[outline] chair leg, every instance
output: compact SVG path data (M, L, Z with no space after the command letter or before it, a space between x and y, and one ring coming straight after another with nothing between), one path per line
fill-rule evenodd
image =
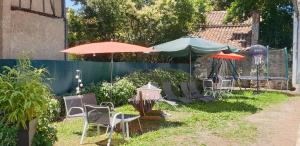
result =
M126 138L129 139L129 126L128 122L125 123L126 131Z
M88 126L88 124L89 123L85 122L83 131L82 136L80 142L80 144L83 144L83 140L86 134Z
M113 126L109 127L110 129L110 131L108 141L107 146L110 146L113 132L114 127Z
M140 119L138 119L139 126L140 128L140 130L143 134L143 131L141 126Z
M100 132L100 127L101 126L97 125L97 133L99 136Z
M109 126L107 126L105 134L107 134L109 130Z

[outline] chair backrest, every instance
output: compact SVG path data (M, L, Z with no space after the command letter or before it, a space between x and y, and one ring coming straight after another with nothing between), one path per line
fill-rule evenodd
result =
M192 94L200 94L199 90L198 89L195 81L192 81L189 85L188 83L189 87L190 91L191 89Z
M209 89L213 89L213 85L214 87L213 83L214 84L212 80L213 79L204 79L203 82L203 88L204 90Z
M178 97L174 94L174 93L172 89L171 83L169 81L165 81L162 83L162 87L163 91L167 97L168 98L172 98L170 99L174 98L173 99Z
M190 94L187 82L182 82L181 84L180 82L180 87L182 92L185 97L190 97Z
M93 105L97 105L96 95L94 93L91 93L83 95L82 99L82 103L84 104Z
M83 108L82 99L82 98L83 97L79 96L75 95L77 96L65 96L63 97L65 104L66 112L66 116L69 117L73 115L79 114L83 114L81 110L79 109L75 109L77 108L71 109L74 107L78 107Z
M111 124L110 117L110 111L109 107L98 106L92 105L84 105L85 110L86 114L86 119L89 124L101 124L106 126Z

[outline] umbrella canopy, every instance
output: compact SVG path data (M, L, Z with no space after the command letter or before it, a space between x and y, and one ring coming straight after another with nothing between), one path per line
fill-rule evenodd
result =
M158 51L163 54L169 55L175 57L182 57L187 56L192 53L192 56L199 56L203 55L216 53L223 50L229 50L232 52L238 52L238 49L232 48L227 45L225 45L217 43L211 41L196 37L185 37L161 44L154 46L153 45L153 49Z
M150 48L145 47L131 44L116 42L98 42L100 43L95 43L85 44L77 46L61 51L61 52L71 54L81 55L94 54L111 54L111 59L110 76L111 84L113 80L113 57L115 53L137 53L141 52L145 53L154 52L154 50Z
M264 55L264 57L267 53L268 49L269 48L262 45L253 45L247 48L248 49L250 54L253 56L260 55Z
M107 54L120 53L131 53L144 52L146 53L155 51L153 49L136 45L124 43L116 42L100 42L98 43L93 43L76 46L62 51L61 52L72 54L80 55L95 54L102 54L109 53Z
M222 52L219 53L208 57L211 57L209 58L224 59L239 60L243 59L246 57L238 54L232 53L226 54Z

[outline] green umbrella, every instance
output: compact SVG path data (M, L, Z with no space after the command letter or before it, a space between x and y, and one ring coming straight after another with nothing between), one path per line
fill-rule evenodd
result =
M211 41L196 37L191 37L187 36L189 37L184 37L168 42L157 45L152 47L152 48L162 54L168 55L174 57L182 57L189 56L190 64L190 81L191 83L191 78L192 66L191 68L192 57L207 55L216 53L227 50L230 52L238 52L238 49L232 48L227 45L221 44ZM190 95L191 97L191 92Z

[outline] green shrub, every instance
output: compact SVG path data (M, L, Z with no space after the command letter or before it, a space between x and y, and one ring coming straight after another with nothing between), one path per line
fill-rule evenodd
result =
M56 137L57 130L55 128L55 127L50 126L50 122L53 121L55 121L59 115L60 111L60 105L57 99L48 99L48 102L49 104L47 112L45 112L39 117L38 121L37 130L33 140L33 146L52 146L57 139L57 135Z
M48 103L49 103L48 109L46 113L48 118L50 122L56 121L60 116L60 114L61 110L59 101L57 99L51 98Z
M0 122L0 146L15 146L16 144L17 134L17 130L16 126L11 125L9 126L5 123L1 121Z
M155 70L148 72L136 72L124 77L133 83L136 87L139 87L148 83L149 82L155 82L159 84L161 86L163 81L170 81L174 90L177 95L179 95L180 91L180 87L179 86L181 82L188 81L189 77L189 74L185 72L176 70L169 70L155 69Z
M111 101L115 104L117 105L121 105L127 103L128 103L127 100L135 95L136 88L140 87L148 83L149 82L155 82L161 85L163 81L170 81L172 84L175 92L179 95L180 91L179 84L184 81L187 81L189 76L186 72L174 70L166 70L156 69L149 72L135 72L115 81L115 82L112 87L111 84L107 82L92 84L88 86L83 89L83 94L90 93L95 93L97 98L97 100L99 103L103 101ZM110 94L112 94L112 99L110 99Z
M8 67L4 67L4 71L0 75L0 110L3 114L3 120L8 123L16 124L16 126L26 128L26 122L30 121L38 117L47 110L48 104L48 100L52 95L48 86L44 82L46 72L47 73L46 69L42 68L38 69L31 66L31 61L26 59L24 60L19 60L18 64L12 68Z
M128 99L134 96L136 87L129 81L126 79L119 79L121 80L117 80L111 87L111 84L106 82L102 83L102 84L100 87L100 95L98 99L99 102L104 101L111 101L116 105L122 105L128 102ZM112 97L111 99L109 98Z

